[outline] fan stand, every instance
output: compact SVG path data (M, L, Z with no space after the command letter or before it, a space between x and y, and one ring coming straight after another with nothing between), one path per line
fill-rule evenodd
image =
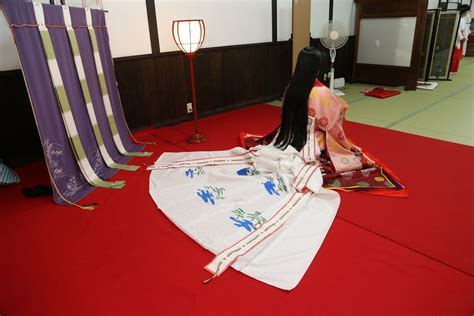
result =
M335 48L331 48L330 51L331 62L330 75L330 89L335 95L340 96L344 96L345 94L345 93L337 89L334 89L334 85L335 75L334 65L336 57L336 50Z

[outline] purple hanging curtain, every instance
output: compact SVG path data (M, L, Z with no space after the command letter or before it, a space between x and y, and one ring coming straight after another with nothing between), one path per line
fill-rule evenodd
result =
M102 64L106 81L110 99L116 121L117 127L124 146L126 150L131 152L143 150L143 146L135 144L131 141L120 98L114 69L107 28L100 27L95 29L99 48L99 50L102 60ZM106 26L105 12L100 10L91 10L92 18L92 24L95 26Z
M97 75L97 71L95 65L89 33L87 28L82 27L80 28L75 28L75 32L83 63L84 69L88 84L94 109L97 119L99 128L106 148L111 157L115 162L122 163L127 162L130 158L120 154L115 145L109 126ZM73 26L79 25L83 26L87 25L86 21L85 10L81 8L77 8L71 7L70 10ZM144 147L133 144L128 146L128 142L123 141L125 147L131 151L139 151ZM117 112L114 107L115 118L118 126L120 122L125 120L122 112ZM128 132L126 130L126 137L121 139L129 139ZM120 127L118 127L119 131L120 133ZM104 73L106 77L108 75Z
M38 30L32 4L28 1L10 0L0 0L2 6L10 23L17 25L12 27L23 71L35 116L47 163L53 183L54 199L57 203L63 204L65 199L74 203L95 189L84 178L78 166L70 145L58 105ZM104 163L95 139L84 101L65 27L49 28L57 60L78 132L88 159L97 175L104 179L111 177L118 170L108 168ZM92 56L90 41L85 27L83 32L77 32L81 52L88 61L84 65L99 126L105 145L111 156L116 162L123 163L130 159L119 154L112 139L102 101L94 63ZM130 140L116 86L110 87L113 111L120 114L115 117L121 137L128 151L141 151L142 146L133 144ZM46 24L64 26L61 6L44 5ZM71 9L73 22L82 25L86 25L85 20L84 10L79 8ZM104 63L104 70L107 82L116 82L111 58L109 63ZM101 48L110 54L110 48L101 40ZM99 10L94 10L96 16ZM102 18L104 12L100 11Z

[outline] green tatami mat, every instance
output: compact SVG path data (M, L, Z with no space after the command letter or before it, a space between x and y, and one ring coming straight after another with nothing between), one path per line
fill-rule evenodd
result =
M359 92L367 88L372 88L377 86L358 83L348 85L343 98L351 105L346 117L348 120L365 124L388 128L404 132L452 142L474 146L474 116L473 112L474 100L474 57L464 57L459 72L451 77L451 81L437 81L438 87L432 91L423 90L419 89L415 91L404 91L402 87L390 88L401 90L401 94L387 99L380 99L364 96Z
M345 117L350 121L387 128L418 135L467 145L474 146L474 57L464 57L458 73L451 76L451 81L437 81L438 87L431 91L419 89L415 91L404 91L402 87L387 87L391 89L396 89L401 91L400 95L384 99L380 99L364 96L362 91L376 87L376 85L361 83L348 84L344 89L345 96L342 97L349 103L350 108ZM277 106L281 106L281 102L279 100L268 103Z

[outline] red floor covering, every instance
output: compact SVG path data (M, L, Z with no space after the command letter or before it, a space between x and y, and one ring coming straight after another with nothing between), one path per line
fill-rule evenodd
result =
M373 196L359 193L344 193L338 215L321 249L299 286L291 292L282 291L254 280L231 269L208 285L201 284L209 275L202 267L212 259L212 254L204 250L173 225L156 207L148 194L148 171L120 172L113 178L127 180L127 186L120 191L97 189L82 203L97 202L101 205L95 211L84 211L77 208L57 206L49 198L27 199L21 196L20 187L49 182L44 166L40 163L19 169L22 185L0 188L0 315L270 315L471 315L474 311L472 232L473 188L467 184L472 173L473 148L353 123L346 123L348 136L381 158L399 174L409 187L410 196L406 199ZM259 105L203 119L200 125L209 138L209 143L195 146L180 142L193 128L190 122L170 128L143 131L136 136L142 140L157 140L157 146L147 146L156 153L151 157L134 159L133 163L151 163L164 151L227 149L237 145L239 131L265 133L278 123L279 109L265 105Z

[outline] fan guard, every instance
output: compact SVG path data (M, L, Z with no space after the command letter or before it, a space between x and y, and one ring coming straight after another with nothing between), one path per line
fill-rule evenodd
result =
M336 20L333 20L326 24L322 29L320 34L320 38L322 43L326 48L331 49L336 49L340 48L345 45L348 39L347 31L347 27L341 22Z

